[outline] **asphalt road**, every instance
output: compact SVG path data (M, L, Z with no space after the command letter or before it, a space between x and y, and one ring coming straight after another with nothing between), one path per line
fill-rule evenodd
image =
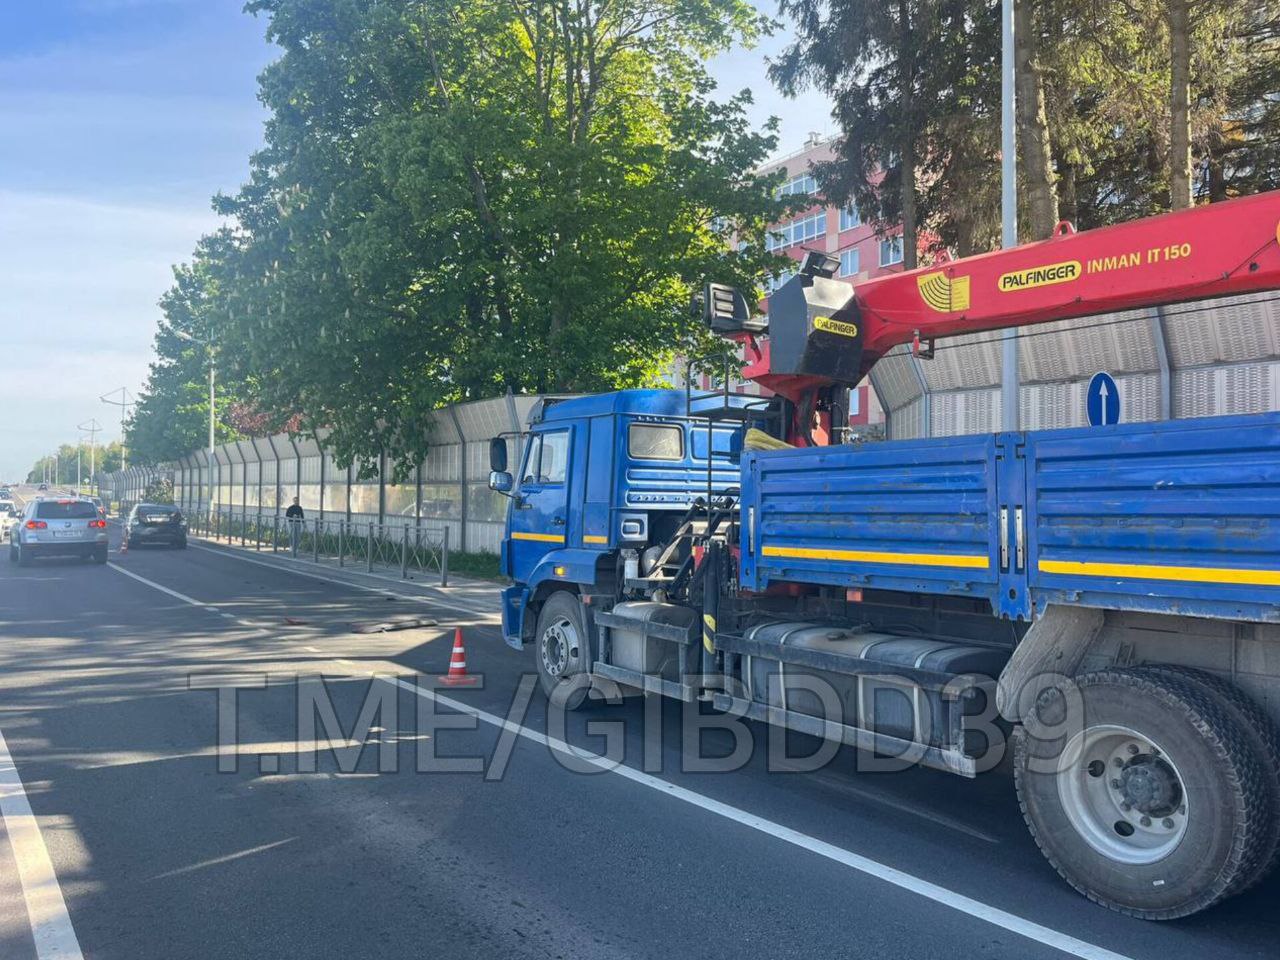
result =
M922 769L886 774L854 771L858 757L846 749L818 772L767 771L762 748L734 773L684 772L680 706L659 703L663 729L645 748L643 700L591 705L558 732L536 691L506 730L499 727L534 662L501 644L492 587L464 584L445 593L350 576L362 586L303 576L307 568L218 548L114 553L110 563L0 567L0 958L142 958L625 957L1008 957L1272 957L1280 940L1276 880L1199 917L1168 924L1141 923L1108 913L1071 892L1040 857L1022 824L1007 775L999 771L972 781ZM324 737L298 724L322 688L343 736L351 736L363 705L383 703L366 734L308 764L296 747ZM583 729L588 720L621 723L624 767L573 771L545 735L595 751L607 742ZM483 688L412 689L447 670L454 626L464 628L469 668L483 676ZM237 677L237 747L219 747L219 692L208 685ZM436 617L437 626L369 635L352 632L352 623L412 615ZM482 772L421 771L422 759L473 759ZM733 739L715 730L704 735L704 753L727 752ZM431 725L434 713L464 726ZM815 745L796 737L793 754Z

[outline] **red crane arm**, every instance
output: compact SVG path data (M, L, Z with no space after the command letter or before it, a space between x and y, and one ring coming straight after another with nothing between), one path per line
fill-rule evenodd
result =
M1280 190L1079 233L1063 225L1052 239L858 283L853 291L863 324L861 372L865 373L891 347L921 339L1024 326L1083 316L1280 288Z
M849 285L833 278L832 258L813 254L803 270L770 296L766 340L758 337L766 324L750 317L744 297L725 288L708 287L706 314L712 329L743 344L745 362L742 374L794 404L793 422L783 425L783 437L798 443L826 443L831 435L832 387L852 387L893 347L909 343L1094 315L1280 288L1280 190L1080 233L1063 223L1051 239Z

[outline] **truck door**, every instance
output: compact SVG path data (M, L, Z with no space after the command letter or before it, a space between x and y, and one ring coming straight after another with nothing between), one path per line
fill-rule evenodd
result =
M565 546L569 519L568 501L573 432L572 426L535 431L530 437L521 466L518 487L511 509L510 529L511 573L515 580L524 581L547 552Z

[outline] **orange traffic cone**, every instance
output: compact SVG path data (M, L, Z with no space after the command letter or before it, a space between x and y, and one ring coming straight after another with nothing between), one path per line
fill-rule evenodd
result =
M454 644L452 650L448 674L438 678L442 683L452 686L468 686L477 684L481 681L479 676L468 674L461 627L457 627L455 631Z

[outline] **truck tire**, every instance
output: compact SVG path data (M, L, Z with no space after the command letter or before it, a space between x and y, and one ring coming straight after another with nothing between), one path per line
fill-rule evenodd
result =
M1270 716L1239 688L1224 678L1201 670L1172 664L1144 665L1144 671L1184 679L1199 686L1218 699L1220 708L1232 717L1253 749L1263 772L1263 780L1268 789L1267 831L1258 844L1256 862L1253 867L1242 870L1236 886L1230 893L1241 892L1252 887L1268 877L1280 862L1280 734Z
M589 645L583 608L578 595L559 589L547 598L540 609L536 625L535 656L541 688L549 699L564 698L564 709L577 710L586 703L588 686L575 678L588 672L587 660ZM582 685L570 692L565 684L571 681Z
M1034 737L1036 729L1056 733L1052 725L1063 722L1065 698L1059 693L1042 699L1014 735L1014 775L1020 806L1034 840L1060 875L1083 895L1105 907L1142 919L1172 919L1200 912L1237 890L1256 866L1269 830L1268 786L1263 766L1249 737L1218 697L1198 682L1161 671L1141 667L1100 671L1076 677L1081 719L1067 723L1055 740Z

